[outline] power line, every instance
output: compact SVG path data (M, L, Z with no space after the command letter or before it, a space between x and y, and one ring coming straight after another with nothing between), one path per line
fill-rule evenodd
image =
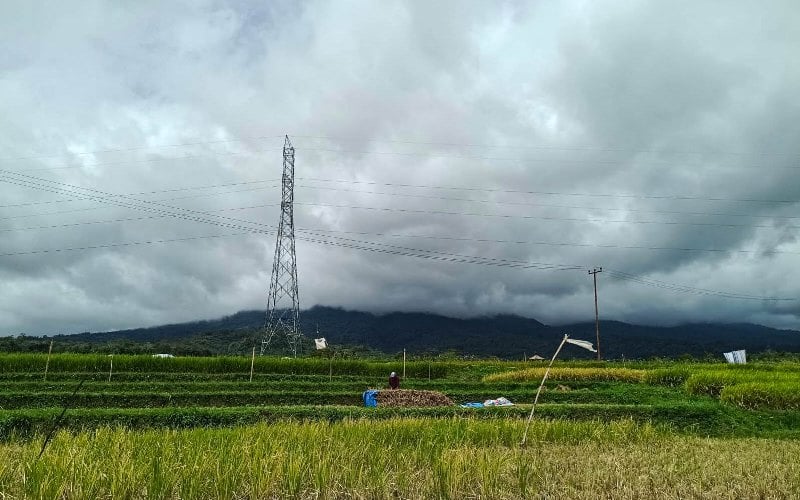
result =
M36 213L32 214L23 214L12 216L0 217L0 220L4 220L64 214L100 210L105 207L88 207L85 208ZM154 200L149 200L150 202L173 201L212 196L218 196L222 195L257 191L277 186L265 186L267 187L254 188L206 194L184 196L180 197L163 198ZM35 189L37 189L32 187L14 183L0 177L0 182L5 182ZM83 198L79 201L94 201L90 198ZM268 204L260 206L273 206ZM257 206L244 208L257 208ZM116 195L119 196L127 196L125 195ZM231 210L236 210L236 207Z
M468 202L486 204L556 208L626 212L679 215L762 218L775 219L800 219L800 216L790 216L755 214L744 214L720 212L708 212L665 210L648 210L627 208L548 204L542 203L518 202L465 198L429 195L359 190L325 186L299 185L295 187L320 190L329 190L341 192L348 192L412 198Z
M317 234L307 230L297 229L302 232L308 232L311 236L297 236L298 240L330 246L354 249L392 255L414 257L446 262L474 264L527 269L550 270L582 270L583 266L573 265L520 261L473 256L413 248ZM251 234L275 234L275 230L251 228L247 228L244 232L215 235L208 235L179 238L90 245L86 246L2 253L0 257L17 256L85 250L147 245L160 243L175 242ZM644 285L676 292L715 296L723 298L746 300L797 301L797 298L763 297L701 289L642 278L632 274L610 270L613 276Z
M101 249L106 249L131 246L141 246L166 243L190 241L253 234L253 230L248 232L195 236L179 238L148 240L128 242L101 244L78 247L73 247L35 250L29 251L1 253L0 257L19 256L41 254L70 252L71 251L81 251Z
M295 202L299 205L381 211L404 213L413 213L437 215L509 218L516 218L530 220L540 220L548 222L575 222L598 223L633 224L662 225L680 225L714 227L735 228L775 228L771 225L755 224L711 223L701 222L630 220L616 220L568 217L541 216L512 214L494 214L411 209L327 204L323 203L303 202ZM14 231L34 229L45 229L49 227L62 227L74 225L93 224L108 222L121 222L125 219L118 219L109 221L97 221L61 224L53 226L38 226L26 228L13 228L0 231ZM233 210L242 210L275 206L275 204L262 204L242 207L233 207L215 211ZM71 211L50 212L44 215L62 214L77 211L95 210L93 209L78 209ZM3 217L0 220L35 216L40 214ZM800 229L800 226L784 225L781 229ZM192 198L196 196L171 198L171 200ZM214 211L204 211L210 214Z
M421 141L397 139L387 139L359 138L338 136L291 134L295 137L311 139L320 139L332 142L361 142L395 144L493 149L551 151L619 153L697 155L758 156L800 157L799 153L783 153L772 151L763 151L747 152L724 150L686 150L629 148L612 147L549 145L534 145L471 143L447 141ZM245 136L234 139L220 139L195 141L176 143L112 148L75 152L71 151L58 154L45 154L0 158L0 162L32 160L58 158L68 155L81 156L108 153L126 152L205 145L239 143L255 140L280 139L284 138L284 134L278 135L263 135Z
M449 159L516 162L520 164L539 163L545 163L553 165L574 164L611 165L624 166L624 162L617 160L604 160L592 159L573 160L545 158L515 158L472 155L459 155L439 154L427 152L406 152L351 150L305 147L297 150L372 155L385 155L409 157L440 158ZM716 168L733 169L784 169L789 170L800 169L800 166L752 165L712 165ZM662 167L665 165L648 165L636 162L637 167ZM663 164L671 164L675 160L663 160Z
M757 300L786 301L799 300L790 298L760 297L755 295L724 292L701 288L682 285L651 279L617 270L605 269L611 276L620 280L625 280L648 286L676 292L687 293L697 295L702 295L715 296L734 299Z
M18 177L10 179L2 176L4 171L0 169L0 181L8 182L26 187L53 192L57 194L76 194L60 186L65 186L71 189L79 189L87 192L77 193L94 201L146 212L197 222L207 223L225 227L233 227L242 228L225 221L248 224L264 225L225 216L216 215L206 212L183 208L150 201L140 200L124 195L117 195L101 191L43 179L23 174L13 173ZM222 219L223 221L207 218L208 215L217 219ZM122 201L116 198L123 198L131 201ZM162 208L154 208L150 205L154 205ZM176 213L170 210L179 210Z
M514 214L496 214L461 212L438 210L430 210L363 206L330 204L307 202L299 202L295 204L312 206L353 209L407 213L435 215L479 217L538 220L551 222L577 222L600 223L661 225L682 225L712 227L747 228L774 228L770 225L746 224L669 221L625 220L591 219L587 218L543 216ZM782 226L789 229L800 229L800 226Z
M296 180L341 184L354 184L377 185L389 187L480 192L510 194L519 194L545 196L589 197L608 198L635 199L650 199L676 201L688 200L695 201L723 201L747 203L776 203L787 204L800 203L800 199L791 200L783 199L748 199L713 197L704 197L675 194L663 195L637 195L622 193L588 193L549 191L532 191L491 188L395 183L339 179L311 178L296 177ZM124 195L139 195L173 191L189 190L272 182L277 182L274 178L233 183L177 188L131 193ZM312 189L322 189L373 194L381 194L394 196L425 197L425 195L402 193L385 193L324 186L319 186L298 184L297 186ZM673 212L694 215L751 216L746 214L738 214L695 212ZM429 196L433 198L458 201L477 201L471 199ZM624 209L595 207L574 207L566 206L563 208L581 208L607 210L626 210ZM522 203L487 200L480 202L516 205ZM35 202L40 204L54 203L73 200L53 200L55 201ZM651 211L655 213L674 213L669 211ZM2 207L22 206L21 205L0 205ZM533 206L549 206L551 205L531 204ZM12 173L17 173L12 170L3 170Z
M242 142L249 140L257 140L277 138L282 138L283 135L275 136L260 136L244 137L240 139L231 139L204 141L200 141L181 143L158 145L138 146L134 147L106 149L80 152L72 152L57 154L29 156L0 158L0 162L60 158L67 154L76 156L93 155L103 153L140 151L145 150L202 145Z
M689 151L654 149L608 148L585 146L553 146L531 145L505 145L478 143L469 143L447 142L400 140L381 139L375 140L371 138L368 142L443 146L501 149L513 149L575 151L613 152L675 154L699 155L720 154L738 156L756 155L761 156L790 156L795 157L800 156L798 153L754 152L749 153L729 151ZM341 136L301 135L294 135L295 137L347 142L364 142L363 138L349 138Z
M335 183L359 184L428 189L486 192L510 194L519 194L556 196L589 197L633 199L678 200L713 201L727 201L747 203L786 203L791 204L800 203L800 200L752 199L723 198L719 197L702 197L679 195L646 195L599 193L586 193L547 191L518 190L493 188L466 187L397 183L335 179L309 178L297 177L298 180Z
M715 253L750 254L759 253L755 251L727 249L683 247L641 246L628 245L593 244L562 242L529 241L527 242L518 242L530 245L574 247L609 248L658 251L710 252ZM217 222L195 217L187 217L162 210L155 212L166 217L170 217L205 223L217 224ZM97 197L89 197L94 200L136 210L153 211L140 206L114 202L107 199L94 199ZM184 211L194 214L209 215L211 212L185 209L157 203L153 204ZM216 215L213 216L232 221L236 223L263 225L249 221ZM781 254L800 254L800 252L776 251L772 253ZM235 209L257 208L270 205L258 205L250 207L240 207ZM7 179L0 177L1 181L12 182ZM46 189L39 186L29 186L38 189ZM153 203L139 200L139 203ZM492 240L496 242L503 242L503 240ZM52 183L59 184L54 181L47 181ZM421 237L419 236L403 236L407 237Z
M13 172L31 172L75 169L112 166L127 165L188 160L195 160L209 157L209 155L230 157L231 156L246 156L264 152L275 151L270 149L258 150L248 152L217 152L207 153L203 155L187 155L176 157L167 157L109 162L103 162L75 165L66 165L46 167L41 167L13 170Z
M162 206L171 209L181 210L186 212L204 215L209 215L207 212L195 211L167 205L132 199L133 201L144 204L139 206L134 205L128 208L159 213L165 213L172 217L180 218L193 221L208 223L224 227L240 229L245 229L246 231L257 232L264 231L253 228L204 218L195 216L190 216L185 213L180 213L170 212L164 209L153 209L147 206L148 203ZM40 189L50 190L58 194L69 193L66 189L55 187L43 187L42 183L51 184L57 186L66 186L74 188L80 189L94 193L108 194L101 191L86 188L82 188L63 183L41 179L23 174L16 174L18 178L22 176L21 185L31 184L27 187L34 187ZM427 252L427 251L391 245L366 242L333 236L332 238L339 240L338 244L343 245L375 245L384 247L383 251ZM269 227L267 225L220 216L213 216L218 218L227 219L236 222L265 227ZM119 204L120 203L112 198L90 195L97 201ZM654 282L646 283L642 284L658 285L664 287L663 283ZM501 258L500 261L506 261L506 266L510 261ZM764 297L757 298L753 297L752 299L764 300ZM630 278L630 274L628 279L634 280L638 278ZM21 255L24 253L15 253L15 255ZM736 296L730 298L745 298ZM681 289L688 289L691 287L685 287ZM769 300L778 300L773 298L769 298ZM448 255L455 255L459 258L456 253ZM323 236L331 237L328 234ZM315 233L310 233L313 237ZM43 181L38 184L37 181ZM4 172L0 169L0 173ZM393 250L386 250L388 248Z

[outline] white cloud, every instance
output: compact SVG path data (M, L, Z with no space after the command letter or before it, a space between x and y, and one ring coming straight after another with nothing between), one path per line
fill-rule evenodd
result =
M51 5L22 2L0 6L0 93L0 168L10 170L71 167L25 172L38 178L114 193L196 211L177 219L133 210L89 200L67 202L61 186L1 172L0 195L0 254L235 233L242 220L273 226L277 223L282 134L288 131L297 148L297 227L340 231L339 237L488 258L603 267L666 282L741 294L796 297L797 213L800 185L796 172L800 67L795 62L798 12L791 3L717 5L691 2L666 5L575 2L536 4L505 2L487 10L485 2L440 2L433 6L407 2L270 2L266 6L240 2L217 2ZM0 257L0 334L103 330L217 316L264 305L275 235L268 234ZM470 315L512 312L556 323L594 317L591 282L584 271L536 271L443 262L299 242L298 251L301 301L381 311L404 309ZM707 320L751 321L795 327L797 302L743 301L677 292L617 279L610 273L600 276L602 317L663 324ZM200 211L216 211L221 226L189 220ZM217 188L163 191L226 184Z

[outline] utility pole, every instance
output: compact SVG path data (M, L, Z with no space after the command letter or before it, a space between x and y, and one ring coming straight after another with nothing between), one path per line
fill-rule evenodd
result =
M596 330L597 360L600 361L601 359L600 339L599 326L598 299L597 296L597 274L603 271L602 267L599 267L587 272L593 276L594 286L594 299L596 318Z
M282 196L280 216L268 298L265 322L265 334L261 347L262 356L276 336L286 341L295 358L302 336L299 327L299 298L295 246L295 236L293 212L294 188L294 171L295 149L286 135L283 150Z

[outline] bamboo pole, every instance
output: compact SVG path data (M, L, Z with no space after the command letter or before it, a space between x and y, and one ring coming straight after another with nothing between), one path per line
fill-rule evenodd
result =
M252 350L251 366L249 382L252 382L253 378L254 369L255 351L255 345Z
M110 367L108 379L108 382L112 381L111 380L113 369L113 354L111 354L110 356L109 354L110 360Z
M51 340L49 347L47 361L46 359L46 364L44 374L44 381L46 381L49 365L51 354L52 353L53 341Z
M406 349L403 349L403 379L407 378L406 377Z
M530 414L527 420L524 433L523 438L520 444L523 447L526 443L528 429L533 417L536 405L543 387L553 363L569 336L565 334L559 346L551 360L545 372L539 387L538 388Z
M332 382L332 362L336 352L331 349L331 354L329 358L329 382Z

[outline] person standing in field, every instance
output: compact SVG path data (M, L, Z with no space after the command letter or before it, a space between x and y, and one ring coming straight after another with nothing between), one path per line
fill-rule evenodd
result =
M391 372L390 376L389 377L389 383L390 389L397 389L399 388L400 380L396 373L397 372Z

